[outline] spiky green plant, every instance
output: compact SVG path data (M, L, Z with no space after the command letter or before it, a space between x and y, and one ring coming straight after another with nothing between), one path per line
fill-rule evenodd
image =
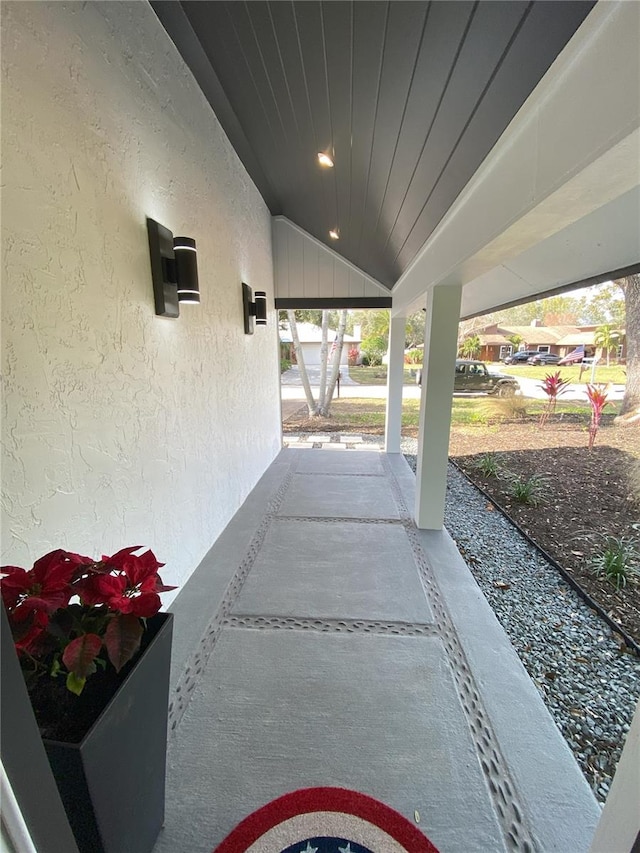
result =
M474 467L486 477L499 477L502 473L502 467L498 456L492 452L488 452L484 454L475 462Z
M596 575L604 575L618 590L626 586L629 575L638 573L640 565L640 552L631 538L610 536L606 537L601 551L590 559L589 566Z
M544 502L545 498L545 494L548 488L547 480L541 475L536 474L527 479L516 475L511 477L508 493L516 502L533 506L537 506Z

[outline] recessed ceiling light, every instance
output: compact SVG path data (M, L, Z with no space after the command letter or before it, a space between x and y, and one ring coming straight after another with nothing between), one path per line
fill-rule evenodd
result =
M317 155L318 160L321 166L329 168L333 167L334 163L331 157L327 154L323 152L319 152Z
M339 230L337 229L333 229L329 231L329 236L334 240L338 240L339 238Z

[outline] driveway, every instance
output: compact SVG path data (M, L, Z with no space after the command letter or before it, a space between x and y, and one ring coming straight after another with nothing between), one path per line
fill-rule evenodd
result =
M341 366L340 398L370 398L387 399L387 385L364 385L357 383L349 377L347 366ZM305 400L305 395L298 368L294 366L281 375L281 400ZM403 390L403 399L420 399L420 388L415 385L404 385ZM312 389L315 392L319 386L320 370L318 366L307 369Z

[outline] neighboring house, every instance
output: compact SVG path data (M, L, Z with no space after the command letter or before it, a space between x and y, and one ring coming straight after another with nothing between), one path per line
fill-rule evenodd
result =
M598 325L574 326L570 325L544 326L535 320L530 326L491 324L473 332L479 336L481 347L479 358L485 361L499 361L517 350L534 350L556 354L563 357L579 346L585 346L588 355L592 355L596 352L595 336ZM622 360L625 356L625 338L623 333L619 344L614 356ZM510 338L517 335L522 341L515 347Z
M306 366L318 366L320 362L320 352L322 337L322 328L314 324L299 322L297 328ZM281 345L288 348L287 358L294 364L296 360L289 324L285 322L281 324L279 332ZM355 347L359 351L362 338L345 334L340 364L348 365L348 354L350 349ZM329 350L338 333L331 328L328 334Z

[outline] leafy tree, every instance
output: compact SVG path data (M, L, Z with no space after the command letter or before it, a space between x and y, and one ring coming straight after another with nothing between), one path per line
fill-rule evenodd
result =
M463 342L460 348L460 352L463 357L472 359L476 357L480 350L481 344L478 334L467 337Z
M579 298L569 296L559 295L534 301L493 313L491 322L507 325L530 325L533 320L541 320L546 325L576 325L580 318L582 303Z
M627 420L636 419L640 414L640 273L618 280L614 283L624 292L626 319L626 365L627 379L624 397L619 416L626 416L623 422Z
M523 341L522 335L517 334L513 334L507 338L512 344L516 350Z
M390 322L390 313L388 309L368 309L362 310L354 311L352 315L354 324L360 325L363 339L375 336L380 336L388 338Z
M322 328L321 351L321 375L317 402L313 395L305 363L297 327L297 313L292 310L286 311L298 366L307 402L309 416L314 417L328 417L339 372L347 318L347 309L340 311L335 340L336 346L332 348L333 352L329 352L329 320L331 312L327 310L321 311L320 323ZM301 310L300 314L308 316L308 312ZM308 318L302 322L311 322Z
M611 282L589 288L589 294L581 298L581 323L587 325L600 325L609 324L618 329L625 328L625 305L624 294L619 286Z
M364 339L361 344L361 350L366 356L370 365L375 366L381 364L387 349L388 336L378 335L374 334Z
M601 347L606 353L607 368L610 364L610 351L616 348L620 342L621 338L621 333L613 328L610 324L605 324L598 327L595 332L594 339L596 346Z
M425 323L426 313L421 310L408 316L406 320L405 341L405 348L409 349L414 348L424 343L425 327Z

